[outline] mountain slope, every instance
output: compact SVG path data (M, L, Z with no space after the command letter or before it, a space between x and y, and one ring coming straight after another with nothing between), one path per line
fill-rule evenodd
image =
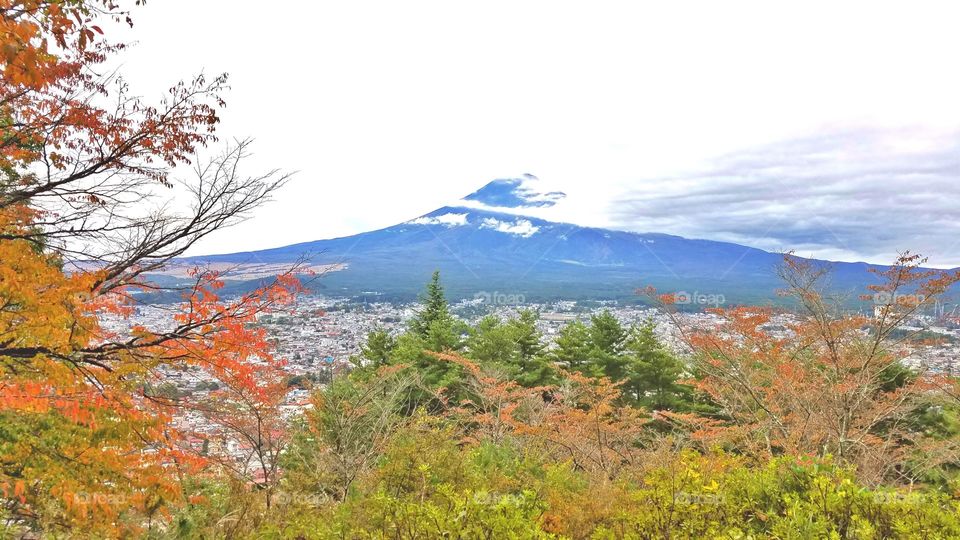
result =
M369 291L410 299L420 290L433 270L441 270L449 294L454 298L471 297L485 292L524 296L527 300L555 298L631 298L636 288L652 284L659 289L722 296L727 302L746 303L773 301L779 282L774 271L782 259L781 255L730 243L690 239L664 234L643 234L579 226L473 207L450 206L388 228L335 239L315 241L259 251L190 258L184 262L251 264L292 262L306 255L315 264L343 265L342 269L325 274L319 281L327 292L353 295ZM834 263L833 285L852 294L874 279L864 263ZM563 193L555 193L543 205L562 198ZM503 193L496 192L498 200L505 200Z

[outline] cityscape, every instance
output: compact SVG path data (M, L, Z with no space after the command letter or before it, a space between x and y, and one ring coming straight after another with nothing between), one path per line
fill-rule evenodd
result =
M336 377L346 377L353 368L363 365L361 348L370 332L380 329L395 335L404 331L420 306L417 302L398 304L305 294L291 308L261 315L255 324L266 329L277 356L285 360L285 371L290 382L282 406L286 419L294 419L313 406L308 398L313 388L322 388ZM538 316L536 327L548 352L563 327L575 320L585 321L601 312L610 312L625 328L653 321L659 339L679 356L691 351L680 334L680 328L710 332L718 326L720 317L708 311L666 312L663 308L637 304L624 306L615 301L558 301L547 303L502 303L503 299L520 300L523 295L499 295L501 304L491 304L499 297L493 293L478 293L475 299L461 301L451 305L451 312L472 325L488 314L506 320L516 317L521 309L534 310ZM903 361L905 365L923 372L951 375L960 371L960 321L953 318L917 316L899 327L905 333L925 333L938 339L912 342ZM220 428L195 411L186 411L176 419L178 426L194 434L192 444L201 445L204 439L223 442L221 450L251 467L249 448L223 436ZM103 322L105 328L122 334L137 324L159 329L170 324L170 306L161 304L139 305L130 317L106 317ZM204 395L215 389L215 379L198 369L191 371L165 371L163 377L181 395L197 394ZM766 329L776 337L789 337L786 327L799 319L795 314L783 310L771 319Z

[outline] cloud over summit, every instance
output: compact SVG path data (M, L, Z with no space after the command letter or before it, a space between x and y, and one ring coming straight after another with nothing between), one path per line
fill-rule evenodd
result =
M552 207L565 198L566 194L560 191L543 191L540 180L532 175L526 174L520 178L498 179L487 184L478 190L464 197L464 201L471 201L490 208L510 209L543 208Z

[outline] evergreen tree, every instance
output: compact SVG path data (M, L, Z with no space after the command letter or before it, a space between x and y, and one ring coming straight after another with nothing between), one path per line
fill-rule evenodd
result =
M417 336L422 342L425 349L436 352L440 352L448 350L459 350L462 346L461 335L466 332L466 325L450 313L448 304L441 284L439 271L435 270L424 294L420 296L421 306L416 315L409 323L410 332Z
M614 381L621 381L625 376L625 358L623 354L624 346L628 333L612 313L606 310L591 317L588 329L590 350L587 361L587 365L582 371L592 376L605 376Z
M437 319L432 321L427 328L426 336L422 338L424 342L426 349L435 352L441 352L461 349L463 345L461 336L467 332L467 325L460 320L448 315L447 317Z
M580 321L575 321L562 328L558 337L555 342L556 346L551 355L554 360L568 369L583 372L590 371L592 350L589 328Z
M591 317L589 326L577 321L566 326L556 341L557 348L551 353L554 359L571 369L592 376L604 376L615 382L622 382L623 400L635 406L640 406L656 410L694 410L693 388L676 382L686 374L684 364L663 345L656 336L654 323L649 321L639 327L626 329L608 310Z
M421 297L421 305L416 315L409 323L409 331L398 337L390 359L391 364L406 364L418 372L425 390L412 391L410 403L429 404L434 397L433 393L436 389L445 388L447 396L456 401L460 398L460 382L462 378L462 369L458 365L432 356L428 352L442 352L459 350L463 345L461 336L466 330L466 325L450 313L440 280L439 272L434 272L425 292Z
M541 335L535 326L540 314L531 309L520 310L518 317L511 320L508 324L515 332L519 356L522 363L529 363L542 354L544 347L541 339Z
M452 319L440 280L440 271L434 271L431 280L427 285L425 294L420 296L421 306L417 314L410 322L410 330L425 340L429 339L431 328L435 328L436 323L440 323L441 328L448 321Z
M396 346L396 339L382 328L378 327L368 334L366 344L361 346L361 355L371 367L378 368L390 363L391 356Z
M543 347L540 334L536 328L537 313L530 310L522 310L519 316L504 323L494 316L484 317L472 331L467 343L468 357L482 364L492 364L502 368L505 376L524 386L530 387L550 384L555 378L555 371L549 359L543 353Z
M512 328L503 324L496 316L488 315L479 321L475 328L471 329L467 343L468 357L482 364L496 364L506 367L518 363L520 354L519 348Z
M628 334L626 330L609 310L605 310L599 314L592 316L589 331L591 345L598 350L608 355L615 356L622 354Z
M686 369L682 362L660 341L655 332L655 324L650 320L640 326L632 328L626 341L623 366L623 398L632 404L655 410L664 410L685 411L693 409L693 389L687 385L681 384L677 381L686 375Z
M517 367L514 371L514 378L519 384L529 387L548 385L556 381L556 370L545 353L541 334L535 325L539 317L538 313L530 309L520 310L518 316L507 323L517 349Z

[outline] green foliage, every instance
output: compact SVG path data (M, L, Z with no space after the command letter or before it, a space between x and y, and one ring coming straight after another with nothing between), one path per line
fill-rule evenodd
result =
M700 538L869 539L892 538L956 538L960 533L960 500L935 491L898 491L858 486L851 471L829 462L783 457L758 467L736 457L720 453L703 455L690 450L612 481L530 453L514 443L467 445L458 442L456 426L435 419L424 418L397 431L374 470L362 478L344 501L336 504L321 501L279 518L262 520L256 538L592 538L597 539ZM294 493L286 499L303 500Z
M588 327L580 321L573 321L564 327L555 341L556 348L552 352L552 358L558 363L568 369L581 372L588 371L591 364L592 352L591 336Z
M375 470L363 479L350 496L330 512L302 512L291 519L271 523L256 534L262 538L533 538L553 538L543 531L538 521L544 510L544 501L532 490L497 484L517 471L519 466L513 453L505 448L463 448L457 442L453 427L426 417L417 422L397 431Z
M285 472L285 487L317 496L343 500L356 479L369 469L381 455L387 442L396 430L407 421L405 412L411 405L411 394L416 390L417 380L404 371L386 369L378 371L376 376L363 379L338 379L323 391L315 393L312 400L314 407L305 414L296 427L291 445L281 457L281 465Z
M479 321L475 328L471 329L466 345L468 356L484 365L492 364L503 367L509 366L517 363L519 358L519 350L514 335L510 327L500 322L498 318L492 315L488 315Z
M604 311L591 317L591 323L589 329L590 341L593 348L598 352L608 356L616 356L622 353L624 345L628 336L627 331L609 310Z
M460 329L451 313L441 285L439 271L434 271L431 280L427 285L425 293L421 298L421 307L416 316L410 321L410 331L422 339L425 344L432 350L437 352L448 349L459 349L459 336L455 331Z
M516 332L516 341L521 361L529 361L541 355L544 349L540 334L536 327L536 322L539 317L539 313L531 309L520 310L517 318L511 320L509 324Z
M881 381L880 390L884 392L891 392L903 387L917 379L917 372L909 367L899 362L892 362L879 372L879 377Z
M520 311L518 317L510 320L506 325L512 330L518 353L517 364L510 377L523 386L530 387L549 385L557 382L557 373L551 361L545 353L541 335L535 325L540 315L535 311L528 309Z
M616 377L607 372L615 380L625 380L621 388L625 399L630 403L652 410L665 410L682 411L689 410L694 399L693 390L690 386L677 382L687 375L684 363L662 344L655 333L655 325L651 320L631 330L624 346L625 352L616 366L618 372Z
M448 395L457 396L461 377L460 367L437 358L429 353L457 350L463 347L462 335L468 332L466 325L450 313L440 280L439 272L435 272L421 299L421 305L416 315L410 322L408 331L396 337L379 328L369 333L365 344L361 345L361 361L355 361L354 380L372 377L377 370L385 366L406 366L417 372L422 385L408 394L407 410L412 411L416 406L432 401L440 388L446 389Z
M426 334L424 335L417 334L422 340L427 350L435 352L440 352L454 350L459 350L462 346L461 334L466 333L466 325L461 321L451 316L432 320L427 327Z
M385 330L380 327L368 333L366 345L361 345L361 355L375 370L390 363L390 359L397 345L396 339Z
M418 374L422 382L422 387L411 394L411 403L408 409L412 411L417 405L429 402L438 390L444 389L448 395L455 396L459 395L462 378L462 372L459 366L430 355L428 351L434 351L427 342L417 334L411 333L406 333L399 336L391 361L393 365L401 365L409 368Z
M606 311L592 317L589 326L575 320L562 329L556 341L556 346L551 355L553 360L571 370L595 377L604 376L622 384L623 400L632 405L654 410L689 411L699 407L694 403L695 397L692 387L678 382L688 375L685 364L662 343L656 335L654 325L650 320L638 327L625 329L610 312Z
M467 356L485 366L496 366L509 378L526 387L544 386L556 382L556 371L551 361L544 353L542 337L536 327L537 313L531 310L522 310L518 317L503 323L493 315L485 317L472 329L466 343Z
M641 485L629 487L629 498L624 500L616 518L595 531L593 538L752 538L766 537L792 539L823 538L850 539L908 538L955 538L960 532L960 502L943 494L930 491L901 492L888 489L872 490L857 484L851 471L826 462L779 458L759 468L749 467L724 455L704 456L689 452L667 467L655 469L645 476Z

